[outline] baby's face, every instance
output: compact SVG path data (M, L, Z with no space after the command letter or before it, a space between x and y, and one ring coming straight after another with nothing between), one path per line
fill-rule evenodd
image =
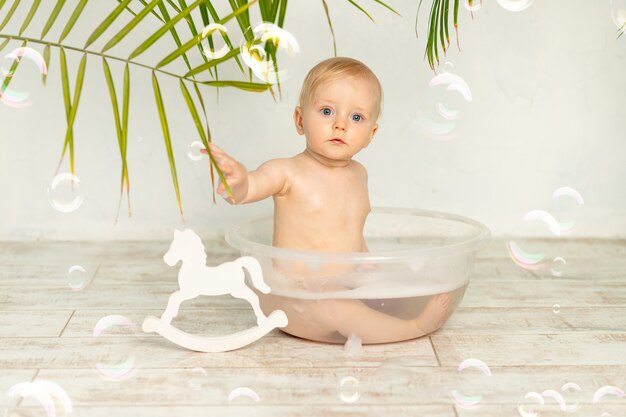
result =
M309 101L304 107L296 107L294 119L298 133L306 137L308 152L321 162L333 166L347 164L353 156L368 145L374 136L378 128L376 120L379 103L374 82L364 77L352 76L325 82L318 87Z

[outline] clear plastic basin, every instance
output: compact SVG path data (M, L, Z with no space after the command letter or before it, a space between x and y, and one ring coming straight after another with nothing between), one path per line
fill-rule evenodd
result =
M226 234L226 241L245 255L253 256L261 263L264 280L272 288L269 294L257 292L265 315L281 308L287 315L290 324L281 330L299 337L329 343L344 343L351 334L358 337L365 343L384 343L410 339L427 334L441 327L459 304L468 285L477 251L486 245L491 232L483 224L461 216L446 213L413 209L385 208L374 208L366 220L364 236L370 252L339 253L291 250L272 246L273 219L271 215L230 227Z

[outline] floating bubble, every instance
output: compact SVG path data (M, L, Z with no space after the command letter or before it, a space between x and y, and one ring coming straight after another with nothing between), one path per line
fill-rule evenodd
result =
M116 364L105 364L101 362L96 363L95 367L99 374L106 380L119 382L128 379L133 376L136 372L135 365L135 360L134 356L130 356L126 361Z
M510 256L513 261L519 266L526 269L532 270L539 269L543 267L543 262L541 262L544 258L544 254L531 254L524 251L513 241L509 241L506 246Z
M203 52L207 58L212 59L217 59L221 58L229 52L229 48L225 43L219 50L215 50L207 47L203 47ZM223 25L217 23L213 23L206 26L202 32L201 36L204 38L208 36L217 31L224 33L228 33L228 29Z
M459 118L460 111L446 108L444 104L438 101L437 105L437 109L439 114L443 117L448 120L454 120Z
M482 361L478 359L473 358L469 358L460 363L458 367L458 371L462 371L467 368L474 367L482 371L487 377L492 375L489 367Z
M47 69L44 58L35 50L29 47L20 47L15 49L11 52L5 55L5 59L21 60L22 56L35 64L41 74L43 75L47 74ZM7 88L0 96L0 101L9 106L17 108L27 107L31 103L27 101L31 93L13 90L11 88ZM3 80L7 77L13 77L13 73L2 68Z
M553 200L557 199L560 197L568 197L579 205L583 205L584 203L583 197L581 195L578 191L570 187L560 187L553 192L552 197ZM574 221L568 222L560 222L558 223L561 234L567 234L571 233L574 229ZM559 207L562 209L564 207Z
M273 60L266 54L264 45L268 42L272 42L276 46L277 50L281 49L292 55L299 53L300 51L299 45L295 37L290 33L276 25L271 23L261 23L253 29L255 36L252 41L247 41L244 37L240 44L240 51L243 60L252 71L256 77L266 83L275 84L286 78L287 70L285 69L276 72L275 64Z
M343 402L348 403L353 403L357 401L360 397L360 393L358 389L359 382L358 379L352 376L348 376L342 378L340 382L340 390L339 397Z
M469 11L473 13L474 12L480 10L482 7L482 0L463 0L464 7Z
M77 291L81 290L85 288L86 282L86 272L85 268L79 265L72 265L68 270L68 285L72 290Z
M565 265L566 263L565 259L561 257L555 257L552 262L551 273L555 276L559 277L561 276L563 272L557 264Z
M450 393L457 405L465 409L474 409L479 407L482 396L478 395L472 396L468 396L457 390L451 390ZM468 358L460 363L457 369L460 372L468 368L478 368L485 376L492 376L491 372L488 366L481 360L474 358Z
M483 396L478 395L474 396L467 396L463 394L456 390L451 390L451 395L458 406L465 409L475 409L479 407Z
M624 391L617 387L608 385L600 388L594 393L592 401L594 404L607 395L613 395L618 397L622 399L625 395Z
M446 85L446 91L456 91L460 93L463 97L468 102L472 101L472 95L471 90L469 86L464 79L457 75L450 72L444 72L437 75L429 82L429 86L433 87L440 85Z
M611 16L614 22L622 34L624 31L624 26L626 23L626 0L610 0L610 4Z
M556 220L553 215L543 210L532 210L525 214L523 221L539 220L545 223L553 234L557 236L561 236L561 228Z
M361 353L362 347L362 343L360 338L356 335L350 334L345 343L344 348L344 353L349 356L357 356Z
M517 12L522 11L528 8L532 4L534 0L497 0L498 4L503 8L508 11Z
M106 364L101 362L97 362L95 367L101 377L111 381L120 381L125 380L131 377L136 373L135 364L135 358L131 355L125 360L116 364ZM125 332L131 331L135 335L138 327L127 317L119 315L110 315L102 318L96 324L92 333L94 337L98 337L106 330L121 330Z
M558 403L559 407L562 411L566 411L566 406L565 401L562 395L558 392L554 390L545 390L540 394L545 398L551 398L555 400Z
M556 315L557 314L560 312L560 305L558 304L554 304L553 307L553 311Z
M194 141L189 145L188 156L192 161L199 161L206 158L201 152L200 154L200 150L205 149L205 148L202 142L198 141Z
M233 389L230 393L228 397L228 401L232 401L237 398L242 397L246 397L258 402L260 401L260 397L256 392L251 389L247 387L240 387Z
M444 141L450 140L456 138L456 134L452 133L456 126L455 122L438 122L433 120L421 111L417 109L417 120L419 128L426 133L432 138L437 140Z
M583 197L581 195L578 191L570 187L560 187L553 192L552 197L553 199L556 198L563 196L567 196L573 198L578 204L583 205L584 203Z
M109 315L104 317L103 317L98 321L93 330L93 337L97 337L106 330L115 328L120 327L124 330L130 330L133 334L137 332L137 327L133 321L126 317L121 315Z
M69 213L75 211L82 205L84 198L76 193L80 180L78 177L70 173L62 173L54 177L50 185L47 190L50 204L56 210L63 213Z
M529 405L520 403L517 408L520 416L525 417L538 417L539 413L535 412L531 405L528 409L524 408ZM534 400L540 404L540 405L544 405L544 400L543 396L538 393L534 392L529 392L524 396L524 400L528 400L530 399Z
M577 384L572 382L564 384L561 388L561 392L565 392L565 393L573 391L577 392L581 391L581 387ZM578 403L573 403L575 404L566 406L566 410L564 411L570 412L576 412L579 406Z
M32 382L27 382L19 383L8 389L6 396L17 401L24 398L33 398L43 407L48 417L57 417L57 403L61 406L60 410L65 414L73 413L73 404L66 391L57 384L53 382L45 380L39 380ZM6 410L4 415L12 415L11 413ZM12 401L8 408L14 408Z
M196 367L191 370L191 374L192 374L189 380L188 381L188 386L194 390L200 390L202 387L202 383L203 377L207 377L207 372L202 368L200 367Z

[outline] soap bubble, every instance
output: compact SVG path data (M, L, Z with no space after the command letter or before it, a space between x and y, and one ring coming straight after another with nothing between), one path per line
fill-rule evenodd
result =
M116 364L107 364L100 362L96 363L95 368L100 376L110 381L120 381L125 380L131 377L136 373L135 364L135 357L131 355L123 361ZM99 337L105 331L111 331L118 334L131 334L135 335L137 331L137 327L134 322L125 316L117 315L110 315L104 317L99 320L93 330L93 337Z
M551 273L555 276L559 277L561 276L563 272L561 268L561 267L567 263L564 258L560 257L555 257L552 262ZM557 265L561 263L561 266Z
M518 246L516 242L512 241L508 241L506 245L510 256L513 261L519 266L526 269L530 270L534 270L542 268L544 264L542 261L544 258L544 254L531 254L524 251Z
M543 396L538 393L534 392L528 392L520 403L518 403L517 409L521 417L538 417L539 413L535 411L538 407L537 402L540 406L545 404Z
M17 409L18 404L24 406L21 400L27 398L31 398L37 401L45 411L47 417L54 417L69 414L73 412L73 404L66 391L56 383L45 380L37 380L33 382L24 382L13 385L7 392L6 395L9 399L8 407L5 411L5 416L20 415L22 414L12 412Z
M457 369L459 372L472 367L477 368L487 376L492 376L491 371L489 367L482 361L478 359L474 358L469 358L460 363Z
M19 60L23 57L27 58L27 60L35 64L39 72L43 75L47 74L47 69L45 61L39 52L29 47L20 47L15 49L11 52L5 55L6 59ZM22 108L29 105L28 97L30 96L30 92L12 90L9 86L0 96L0 101L8 106L18 108ZM1 72L3 77L1 83L7 77L11 77L14 75L10 70L8 71L2 67L0 67Z
M342 378L339 385L340 387L339 397L343 402L348 403L353 403L357 401L360 397L360 393L358 387L359 383L358 379L352 376L347 376Z
M228 397L228 401L232 401L237 398L242 397L247 397L257 402L261 401L259 395L253 390L247 387L240 387L233 389L230 393Z
M503 8L508 11L517 12L522 11L528 8L532 4L534 0L497 0L498 4Z
M466 409L475 409L479 407L483 397L480 395L469 396L464 394L457 390L451 390L450 393L456 404L460 407ZM456 371L460 372L469 368L475 368L481 371L485 376L491 376L491 369L482 361L475 358L468 358L460 363Z
M194 141L189 145L188 152L188 157L193 161L199 161L203 159L207 158L207 156L200 153L200 150L205 149L204 144L200 141Z
M552 202L554 206L553 210L550 211L557 214L555 216L562 220L558 222L559 231L563 235L569 234L574 231L575 222L574 220L576 211L580 206L584 205L584 201L582 195L576 190L570 187L560 187L553 192L552 197ZM568 218L569 221L563 221L563 218Z
M81 290L85 288L87 276L85 268L79 265L72 265L68 270L68 277L67 279L68 285L72 290L77 291Z
M204 46L203 48L203 52L207 58L212 59L217 59L221 58L229 52L229 48L224 41L224 45L219 49L212 49L208 47ZM201 36L205 38L213 33L217 31L224 33L228 33L228 29L223 25L215 23L213 23L206 26L203 30ZM215 40L214 45L215 47Z
M561 236L561 230L559 225L554 216L546 211L542 210L532 210L525 214L523 221L539 220L546 224L550 231L557 236Z
M623 33L625 28L624 26L626 23L626 0L610 0L610 4L611 16L618 29Z
M625 395L624 391L619 388L615 386L611 386L607 385L600 388L594 393L592 401L594 404L599 402L604 396L609 395L613 395L618 397L622 399Z
M356 335L350 334L345 343L344 348L344 353L349 356L357 356L361 354L362 348L362 343L360 338Z
M290 56L300 52L299 44L296 39L292 34L272 23L261 23L253 29L255 36L252 41L247 41L244 37L240 44L240 50L243 61L261 81L271 84L275 84L282 80L286 79L287 72L286 68L276 72L274 61L266 54L264 45L268 42L272 42L276 47L277 52L281 50L286 51Z
M454 131L457 125L456 120L461 117L461 108L467 103L473 101L471 89L464 79L458 75L451 72L453 64L447 60L443 67L443 72L434 76L429 82L429 86L434 88L445 85L445 89L437 89L435 93L439 95L435 100L436 112L417 110L417 122L420 129L434 140L445 141L456 138Z
M80 179L76 176L70 173L61 173L53 178L50 185L47 190L49 201L52 207L56 210L62 213L69 213L77 210L82 205L84 198L78 194L77 188L80 183Z
M577 392L581 391L581 387L577 384L572 382L564 384L561 388L561 392L563 392L567 393L572 391ZM566 411L571 412L575 412L578 408L578 403L574 403L573 405L570 405L566 407Z
M559 305L558 303L553 305L553 311L555 314L559 314L560 312L560 303Z
M472 0L474 1L467 0L463 0L463 4L466 9L472 13L477 11L481 9L482 7L482 0Z
M187 382L189 387L195 390L199 390L203 387L202 380L207 376L207 372L203 368L199 367L194 367L191 371L191 375Z

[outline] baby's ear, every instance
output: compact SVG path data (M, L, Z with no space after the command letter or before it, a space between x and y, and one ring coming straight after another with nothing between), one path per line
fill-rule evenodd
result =
M297 132L300 136L304 134L303 123L302 112L303 114L302 107L300 106L296 106L295 108L293 118L294 116L294 121Z
M365 146L368 146L370 144L374 137L378 129L378 124L374 124L372 128L371 135L370 133L370 138L367 145Z

